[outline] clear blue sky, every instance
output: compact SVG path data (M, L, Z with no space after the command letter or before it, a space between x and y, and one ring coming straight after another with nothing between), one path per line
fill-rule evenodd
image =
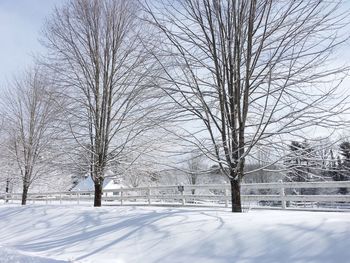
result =
M0 0L0 73L0 86L4 85L7 79L10 79L13 74L22 70L32 62L32 54L41 51L41 47L38 41L38 39L46 17L50 14L55 5L59 5L65 2L65 0Z

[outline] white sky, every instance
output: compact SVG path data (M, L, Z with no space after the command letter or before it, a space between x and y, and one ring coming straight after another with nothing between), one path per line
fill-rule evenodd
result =
M0 0L0 82L0 86L5 85L6 81L15 73L22 70L32 62L32 54L43 51L38 40L40 35L40 31L44 24L46 18L51 12L54 6L64 3L66 0Z

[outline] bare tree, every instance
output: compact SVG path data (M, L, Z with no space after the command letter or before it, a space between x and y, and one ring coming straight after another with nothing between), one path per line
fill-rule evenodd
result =
M188 159L186 163L185 172L187 180L190 185L194 185L198 184L199 179L201 175L207 174L208 172L207 168L204 163L204 155L195 151L191 155L189 159ZM195 189L191 189L193 190L191 191L194 196L195 193Z
M28 71L24 75L14 79L13 83L10 85L2 100L2 111L5 122L4 128L7 138L5 142L6 156L9 162L17 165L22 183L22 205L26 204L28 190L34 181L50 171L50 164L54 158L53 142L57 137L56 122L58 115L57 109L53 106L55 99L49 89L49 84L38 67Z
M330 60L333 51L347 39L339 37L345 24L346 12L340 13L341 1L297 0L253 0L245 1L213 0L187 0L177 1L165 0L151 1L143 0L144 19L159 30L157 47L161 50L155 55L166 76L162 80L168 93L180 107L190 113L202 123L202 130L190 129L188 133L193 137L193 142L211 159L216 161L231 181L232 212L241 212L240 184L243 177L246 157L255 146L265 140L277 141L283 136L297 135L314 125L320 127L339 126L337 115L344 111L343 100L338 98L336 105L332 100L336 98L336 89L341 81L342 74L348 69ZM205 129L207 136L203 135Z
M106 170L111 163L117 163L119 157L124 155L128 148L142 132L150 128L149 121L155 106L160 103L159 96L150 95L151 83L148 73L152 68L151 57L144 49L141 34L145 29L137 18L138 8L135 1L113 0L72 0L60 9L56 9L47 24L43 42L50 52L45 64L49 67L55 76L59 92L69 103L66 119L68 123L68 128L76 143L71 153L78 148L80 153L84 153L83 163L88 164L86 172L90 174L95 184L95 195L94 206L101 206L102 188Z

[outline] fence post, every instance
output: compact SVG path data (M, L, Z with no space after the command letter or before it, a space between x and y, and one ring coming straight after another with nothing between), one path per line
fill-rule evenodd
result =
M59 199L61 205L62 203L62 194L59 194Z
M46 199L45 202L47 206L48 204L48 195L46 193Z
M79 206L80 202L80 193L77 193L77 203Z
M121 207L123 204L123 190L122 192L123 187L121 185L121 187L120 190L121 188L120 199L121 197L120 201Z
M228 205L228 189L225 188L224 194L225 198L225 206L227 209Z
M282 209L286 209L286 205L285 194L285 189L284 189L282 180L279 180L279 181L281 184L280 191L281 203Z
M151 205L151 190L149 185L147 191L148 205Z

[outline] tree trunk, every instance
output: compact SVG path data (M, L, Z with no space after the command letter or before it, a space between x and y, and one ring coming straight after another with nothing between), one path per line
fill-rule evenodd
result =
M21 205L22 203L22 205L26 205L28 190L29 187L25 184L23 186L22 199Z
M232 208L232 212L242 212L241 200L240 191L240 179L234 180L235 179L230 179L231 189L231 194Z
M8 177L6 181L6 186L5 193L8 194L10 189L10 180ZM8 202L8 197L7 194L5 199L7 204Z
M95 186L94 201L94 207L101 207L102 203L102 191L103 181L99 183L95 183L94 188Z

